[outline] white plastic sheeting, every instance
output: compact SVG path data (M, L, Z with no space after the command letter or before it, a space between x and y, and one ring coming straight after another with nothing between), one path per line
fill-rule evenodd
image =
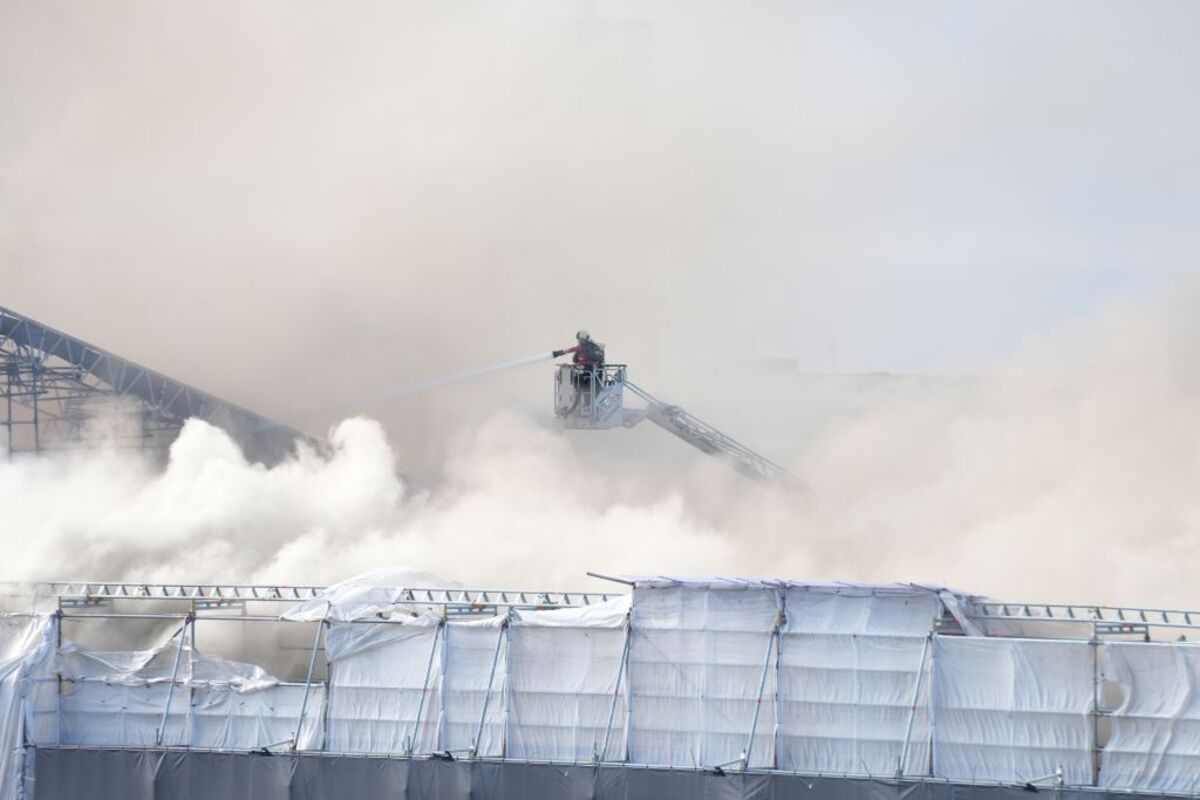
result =
M604 603L577 608L545 611L516 611L509 629L509 700L506 755L513 758L565 761L588 761L599 755L606 760L623 760L625 752L625 699L623 669L629 602L627 596Z
M279 681L256 665L197 652L186 643L182 643L184 650L179 655L179 667L175 667L176 657L181 641L177 635L159 647L142 651L97 651L85 649L68 640L58 650L58 672L64 680L101 680L107 683L131 686L170 682L174 678L192 685L218 686L241 692L270 688Z
M322 741L324 686L312 685L305 705L305 685L281 684L265 689L242 692L214 686L193 689L190 704L190 727L186 740L190 747L231 750L270 747L293 742L303 705L304 718L296 748L303 750L319 749Z
M0 800L13 800L19 796L23 766L22 734L23 728L22 700L28 686L28 678L32 667L47 655L52 646L52 624L48 616L0 616L0 727L0 781Z
M156 649L125 652L93 651L66 641L56 652L52 619L0 618L1 800L10 800L21 769L20 735L38 745L153 747L160 737L164 745L242 751L287 744L297 735L300 750L391 755L454 752L525 760L585 763L594 760L692 768L738 763L750 745L749 766L812 773L884 776L932 774L955 782L1049 783L1059 768L1067 786L1087 786L1098 763L1101 787L1200 794L1200 644L1095 644L1077 640L998 637L994 626L962 626L968 636L930 635L941 612L969 615L969 599L934 586L809 584L712 578L693 581L662 577L638 581L632 599L558 610L512 610L504 617L449 619L398 604L393 591L344 594L347 604L330 616L331 600L298 612L297 619L324 619L329 686L282 684L260 668L196 652L179 633ZM1112 738L1095 754L1093 705L1101 678L1120 689L1123 702L1111 712ZM1077 626L1063 626L1064 638L1080 634ZM1054 633L1041 621L1038 635Z
M1111 736L1104 749L1100 780L1101 785L1114 788L1134 788L1165 792L1200 793L1200 646L1192 644L1114 643L1103 645L1103 678L1119 685L1124 701L1111 714Z
M158 743L158 730L163 720L163 710L170 694L170 708L162 738L162 745L231 750L253 750L290 744L299 724L305 686L292 684L242 692L227 688L177 685L172 693L166 683L135 685L83 682L66 685L60 700L58 739L62 745L152 747ZM321 744L323 687L316 685L311 688L298 746L302 749L318 749Z
M430 615L395 623L331 623L326 637L330 671L329 750L336 752L364 752L389 754L473 751L479 739L478 756L499 756L504 751L506 626L502 617L440 623Z
M443 622L431 614L387 623L330 623L326 638L330 680L327 750L335 752L418 754L471 751L479 738L479 755L544 759L587 760L601 741L621 661L628 599L593 606L549 611L514 611L511 626L501 617ZM623 698L608 751L624 755Z
M281 684L258 666L198 653L178 634L159 647L143 651L92 651L67 641L59 648L58 655L41 669L36 680L43 689L29 699L30 718L37 721L30 729L30 739L40 744L146 747L164 745L246 751L296 742L303 749L319 749L323 736L323 686L310 686L303 724L299 717L306 687Z
M749 744L756 707L759 711L749 766L770 766L774 760L774 703L770 702L776 691L776 670L770 667L782 597L776 587L750 582L667 584L635 587L629 659L629 759L644 764L694 767L727 764L739 759ZM759 689L765 675L761 702Z
M326 637L326 648L329 664L328 750L335 752L392 754L417 753L427 754L439 749L438 731L444 639L441 623L432 615L415 618L404 623L330 623Z
M43 744L57 744L59 723L58 713L59 681L56 669L55 641L57 637L58 622L53 620L47 626L46 636L48 640L40 657L32 660L29 667L24 700L24 719L25 735L28 741Z
M158 732L163 723L163 711L170 695L170 708L163 733L162 744L183 745L187 742L189 693L187 689L176 686L172 691L169 683L135 685L97 681L66 683L60 696L58 742L67 745L152 747L159 743Z
M505 720L505 677L507 673L506 645L507 627L502 617L476 621L446 623L442 688L443 711L441 725L441 749L453 752L473 752L480 756L503 756Z
M55 704L53 732L38 731L59 744L95 746L154 746L160 742L173 745L186 744L189 730L189 691L184 685L190 678L194 653L183 640L185 625L162 645L143 651L104 651L88 650L68 640L60 646L51 673L55 681L63 680L61 692L50 698ZM163 720L169 697L170 707Z
M426 588L460 588L461 584L426 571L407 568L386 568L365 573L328 586L315 597L297 604L283 613L280 618L290 621L347 621L389 616L394 613L417 614L425 610L421 605L406 601L406 590Z
M589 628L609 629L622 627L626 625L631 607L631 598L627 595L616 597L607 601L584 606L562 608L547 610L514 609L512 613L513 620L518 624L542 627Z
M1093 723L1089 715L1093 707L1094 688L1092 647L1087 642L1001 639L969 637L935 637L933 652L934 775L952 780L1025 782L1052 776L1059 767L1067 784L1090 784L1093 778Z
M101 680L107 683L132 686L168 682L176 675L175 662L180 642L178 632L166 642L155 648L139 651L102 651L86 649L69 640L64 641L58 650L57 665L58 674L65 680ZM184 652L180 654L180 667L178 674L186 678L190 671L191 656L185 644Z
M923 589L823 588L797 585L787 588L785 624L780 661L780 719L778 767L785 769L834 774L893 775L899 766L912 721L903 773L911 775L928 774L930 721L928 710L930 662L927 643L935 620L940 614L941 602L937 593Z

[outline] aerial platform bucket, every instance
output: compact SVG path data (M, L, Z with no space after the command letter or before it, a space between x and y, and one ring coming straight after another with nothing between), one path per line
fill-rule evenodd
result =
M627 425L623 401L626 373L625 365L608 365L588 366L565 364L559 366L555 378L555 412L567 428L586 429L608 429Z

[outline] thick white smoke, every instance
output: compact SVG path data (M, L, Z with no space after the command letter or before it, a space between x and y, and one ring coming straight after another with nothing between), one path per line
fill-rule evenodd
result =
M842 555L832 565L860 564L872 575L938 579L993 593L1047 599L1200 605L1192 574L1200 552L1200 431L1195 419L1200 397L1200 330L1194 315L1196 294L1190 286L1171 298L1129 298L1047 337L1036 339L968 394L917 407L904 405L831 432L805 458L805 475L813 484L818 516L837 532Z
M729 543L685 515L681 496L669 494L654 502L631 505L613 503L600 475L590 476L566 441L517 416L501 415L464 443L450 465L446 485L436 493L408 494L396 471L395 458L378 423L360 417L342 422L332 432L333 453L325 458L307 449L275 468L248 463L226 433L198 420L189 421L173 446L165 472L117 451L18 461L0 466L0 503L5 509L9 550L3 569L6 578L88 577L110 579L329 582L383 564L413 564L459 579L492 585L548 586L579 585L588 567L712 570L734 563Z
M791 504L708 462L649 486L619 473L619 460L591 458L594 439L571 439L540 426L536 419L505 412L455 440L442 482L433 490L411 492L397 476L397 458L378 423L362 418L344 421L332 432L333 453L326 457L307 451L272 469L248 463L224 433L201 422L190 422L174 446L165 472L114 451L0 463L0 505L5 511L5 577L324 582L391 563L419 567L468 583L522 587L579 587L586 571L749 574L811 579L936 581L995 595L1028 599L1200 605L1191 575L1200 553L1200 436L1200 344L1190 290L1174 299L1127 301L1030 346L964 392L879 407L828 426L808 442L792 466L812 488L807 498ZM786 418L778 420L781 437L795 437Z

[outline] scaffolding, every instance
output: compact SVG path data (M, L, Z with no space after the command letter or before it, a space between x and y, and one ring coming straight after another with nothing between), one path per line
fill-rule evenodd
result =
M320 597L326 587L313 584L157 583L121 581L43 581L39 582L0 582L0 599L26 599L64 609L81 609L77 614L66 610L65 615L88 616L125 601L170 603L184 601L200 616L210 611L218 618L221 608L244 607L248 603L291 604ZM963 635L963 622L978 624L997 623L1027 624L1051 631L1072 627L1093 632L1095 638L1141 636L1145 641L1186 635L1186 631L1200 630L1200 611L1143 607L999 601L973 597L963 604L961 617L947 611L938 618L936 628L942 634ZM400 587L395 590L395 602L438 608L446 615L502 612L509 609L542 610L583 607L604 603L623 595L619 592L469 588L459 587L436 588ZM263 616L262 620L279 622L278 614Z
M1200 788L1189 764L1200 763L1200 740L1175 743L1172 757L1191 759L1158 775L1136 771L1162 757L1159 739L1136 739L1147 725L1158 731L1193 725L1191 708L1159 702L1189 690L1177 677L1200 663L1200 648L1179 640L1180 632L1200 628L1200 612L1168 609L994 601L945 589L907 584L803 584L784 581L655 579L621 579L622 593L362 584L386 598L373 613L334 616L337 588L312 585L60 581L0 584L0 598L37 598L40 609L10 616L12 625L26 617L49 633L27 669L30 690L23 700L31 744L43 751L80 747L325 755L620 766L629 768L854 777L1009 786L1170 793ZM228 647L228 639L196 628L210 622L243 623L263 635L273 622L290 631L292 674L275 678L251 662L233 662L203 646ZM115 631L119 619L153 625L165 636L151 651L90 649L63 636L63 625ZM1015 745L1005 727L1020 718L1037 746ZM1104 701L1106 689L1117 685L1133 705ZM983 764L971 754L1001 747L1003 758ZM854 762L843 752L846 741L855 741ZM722 675L718 694L704 681Z
M316 585L251 584L201 584L92 581L48 581L44 582L0 582L0 598L30 598L36 603L49 601L61 609L102 609L120 601L187 602L192 612L202 617L206 611L216 612L223 608L244 607L248 603L278 603L291 604L320 597L326 588ZM435 607L447 615L493 613L510 609L547 610L595 605L614 599L619 593L540 590L449 588L398 588L394 592L395 603ZM64 612L64 616L97 616L93 611ZM262 618L276 623L280 617L276 613ZM132 616L132 613L119 613L115 616ZM238 616L237 621L246 621L246 617Z

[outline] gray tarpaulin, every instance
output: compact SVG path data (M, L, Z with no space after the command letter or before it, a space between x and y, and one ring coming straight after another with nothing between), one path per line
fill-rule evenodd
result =
M611 766L564 766L480 761L476 762L318 755L288 755L140 750L38 748L35 754L35 780L26 789L31 800L294 800L541 800L877 800L1025 800L1030 794L1015 786L970 786L935 783L770 774L734 774ZM1039 793L1055 800L1091 800L1106 794L1101 790L1043 789Z

